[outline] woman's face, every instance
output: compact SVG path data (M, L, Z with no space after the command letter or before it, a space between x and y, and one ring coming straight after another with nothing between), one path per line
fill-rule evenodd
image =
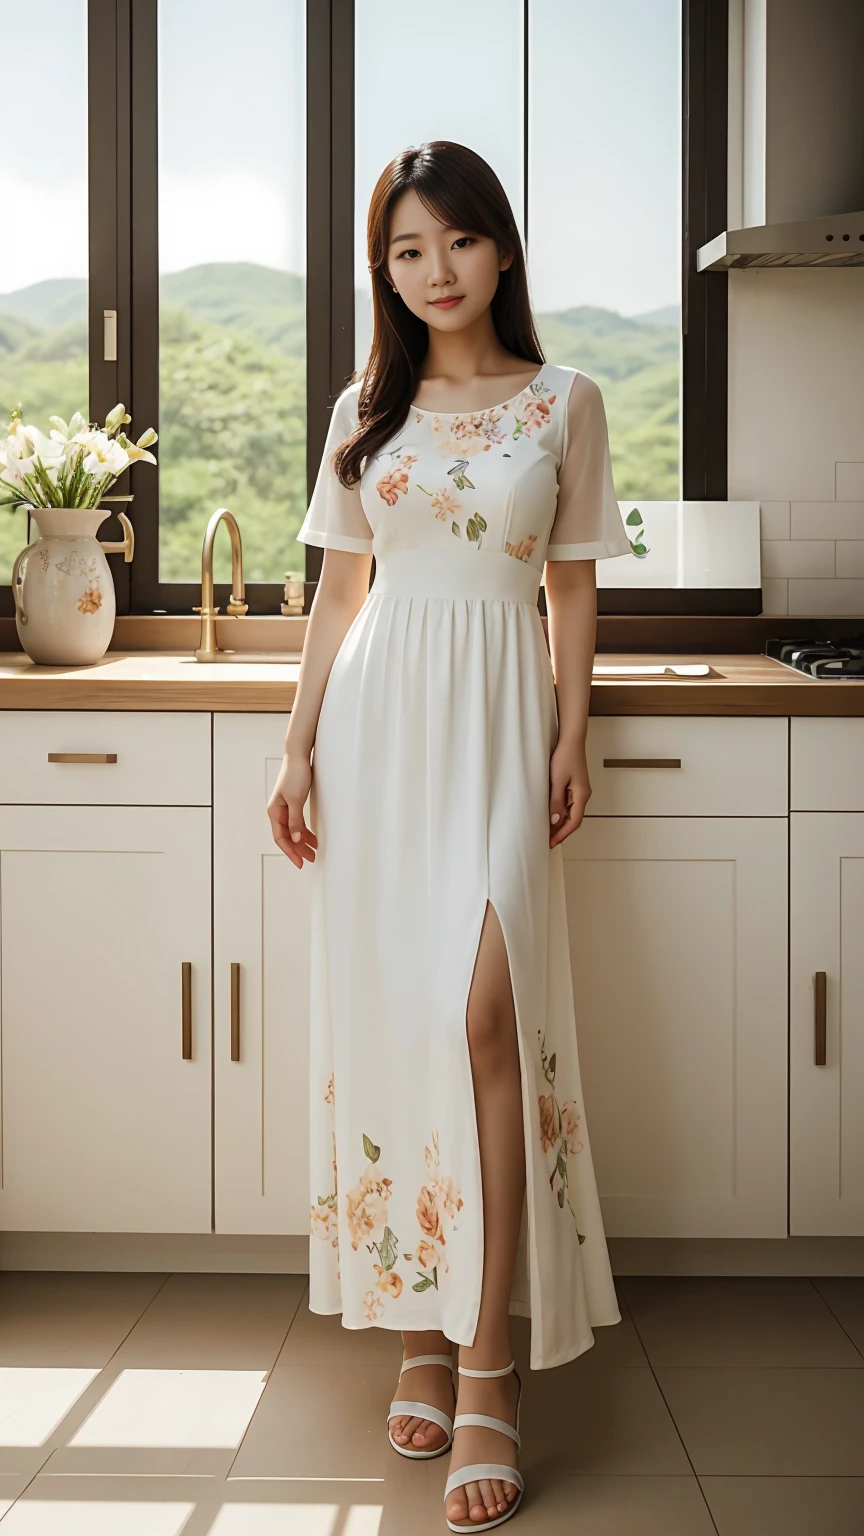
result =
M412 189L400 196L392 208L387 270L391 281L411 311L434 328L443 331L459 330L478 318L489 307L498 285L499 273L511 265L512 255L499 256L495 242L491 238L445 227L424 205Z

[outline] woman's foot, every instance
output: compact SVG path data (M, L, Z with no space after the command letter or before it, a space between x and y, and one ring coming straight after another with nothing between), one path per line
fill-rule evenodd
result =
M445 1501L445 1514L450 1521L482 1524L505 1512L518 1496L519 1490L515 1484L495 1479L469 1483L452 1491ZM515 1426L519 1387L515 1372L503 1376L483 1379L459 1375L457 1413L462 1414L479 1414L500 1419ZM449 1467L449 1475L475 1462L517 1466L518 1453L515 1442L497 1430L474 1426L460 1426L455 1432Z
M426 1365L414 1367L401 1378L397 1396L425 1403L440 1410L452 1419L454 1412L454 1392L452 1370L442 1365ZM416 1417L410 1418L397 1415L388 1421L390 1432L396 1444L427 1452L438 1450L446 1445L449 1437L443 1428L435 1422ZM403 1333L403 1356L405 1361L421 1355L437 1354L450 1355L451 1345L442 1332L440 1331Z

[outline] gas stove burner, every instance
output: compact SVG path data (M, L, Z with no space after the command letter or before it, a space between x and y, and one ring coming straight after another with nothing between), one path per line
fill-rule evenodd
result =
M816 639L783 639L769 640L765 647L765 654L793 669L819 680L849 681L864 680L864 635L856 635L838 643Z

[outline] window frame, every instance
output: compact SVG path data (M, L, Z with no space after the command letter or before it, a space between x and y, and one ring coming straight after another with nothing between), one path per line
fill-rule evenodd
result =
M122 399L136 420L158 427L159 338L157 75L157 0L88 0L89 89L88 94L90 262L89 283L89 413L95 420ZM696 270L696 249L725 228L727 195L728 69L728 0L682 0L682 220L681 497L724 500L727 493L727 282ZM354 370L354 64L355 0L306 0L306 5L307 499L312 495L333 404ZM159 469L131 469L116 489L135 493L128 512L136 533L135 560L128 566L120 556L109 556L120 614L190 614L200 599L200 583L160 581L158 566ZM282 582L248 582L245 589L250 614L279 614ZM523 191L526 220L530 81L528 0L523 0L524 134ZM323 549L306 546L306 614L310 608L323 562ZM117 310L118 361L103 358L103 316L106 308ZM0 615L15 612L9 586L0 589ZM215 583L215 602L223 608L230 595L229 583ZM103 526L102 538L122 537L114 518Z

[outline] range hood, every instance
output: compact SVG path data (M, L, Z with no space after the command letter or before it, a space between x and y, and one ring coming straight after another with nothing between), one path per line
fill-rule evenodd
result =
M864 266L864 210L853 213L781 224L757 226L724 232L697 250L697 271L724 271L734 268L803 268Z

